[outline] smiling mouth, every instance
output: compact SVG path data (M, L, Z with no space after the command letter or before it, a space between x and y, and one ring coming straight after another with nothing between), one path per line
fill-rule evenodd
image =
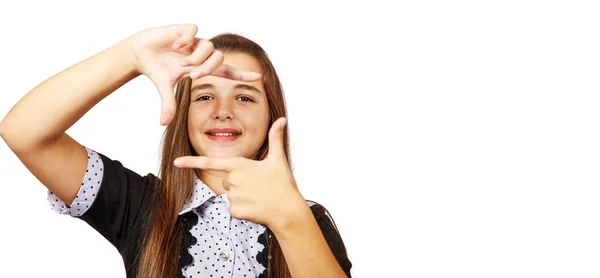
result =
M230 133L206 133L213 136L233 136L238 135L240 134Z
M230 133L206 133L207 137L212 140L215 141L233 141L240 137L241 135L242 134Z

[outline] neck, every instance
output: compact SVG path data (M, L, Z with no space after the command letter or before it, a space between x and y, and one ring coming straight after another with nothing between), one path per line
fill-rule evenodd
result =
M222 171L204 170L200 170L200 174L199 179L203 182L218 196L219 196L227 192L223 187L222 185L223 183L223 179L226 178L227 173Z

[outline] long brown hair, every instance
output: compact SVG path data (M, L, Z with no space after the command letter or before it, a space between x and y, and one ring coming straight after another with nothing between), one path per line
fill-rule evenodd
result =
M166 128L162 143L162 156L159 177L155 189L152 205L153 216L149 217L138 269L138 277L148 278L176 277L179 272L179 255L182 244L183 224L178 219L178 214L193 191L194 172L199 178L199 169L177 168L173 164L174 159L181 156L197 155L189 141L187 125L190 96L190 89L192 81L189 77L185 77L176 86L176 98L178 105L173 120ZM269 58L263 49L256 43L240 35L226 33L214 37L210 40L216 49L226 53L244 53L253 57L259 62L262 72L262 79L267 96L269 111L269 129L275 120L281 117L287 117L285 101L281 84L274 68ZM286 278L291 277L285 258L275 236L269 236L267 240L268 256L267 277ZM291 168L289 152L288 125L284 129L283 141L285 155ZM266 139L254 158L258 160L264 159L268 151L268 141Z

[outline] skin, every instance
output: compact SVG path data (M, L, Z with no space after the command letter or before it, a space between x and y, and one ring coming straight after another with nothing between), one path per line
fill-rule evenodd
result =
M175 109L173 90L174 82L191 70L199 70L214 75L255 82L257 75L223 66L218 54L195 38L197 27L191 24L179 24L145 30L55 75L37 86L15 105L0 124L0 135L30 171L50 190L67 203L72 203L80 187L81 178L87 164L87 155L81 145L67 135L65 131L101 100L123 85L141 74L148 76L156 85L162 98L161 124L166 125L172 119ZM239 148L210 148L210 150L220 150L222 155L238 155L238 157L185 157L179 167L198 168L211 173L220 171L229 178L226 185L231 201L230 213L234 217L268 225L279 241L293 276L298 277L344 277L341 269L330 251L308 206L297 190L294 180L282 154L282 119L275 123L269 131L269 158L262 161L249 160L243 156L257 147L251 142ZM246 134L260 134L264 140L267 132L266 123L261 133L257 125L244 125L236 118L223 117L224 121L237 124ZM239 111L231 100L229 109L227 104L219 111ZM197 140L192 140L195 149L200 152L200 133L196 133ZM191 55L189 46L196 42L200 44ZM97 76L96 82L90 82L81 76ZM253 135L248 142L261 141L258 137ZM191 131L198 130L205 126L192 126ZM221 87L215 91L228 92L226 87ZM190 66L179 66L180 62L187 62ZM174 52L183 46L188 50ZM211 188L218 193L214 181ZM228 159L224 161L212 161L212 159ZM225 63L236 63L228 58ZM21 127L27 122L27 130Z
M198 85L210 84L215 88L204 88L191 91L191 100L188 115L188 132L191 143L195 151L201 156L218 157L239 157L252 158L262 145L268 132L269 116L268 104L262 79L250 82L241 81L210 75L206 75L192 81L192 88ZM261 68L257 60L251 56L243 53L225 53L223 63L236 68L254 72L261 72ZM219 196L227 191L222 186L225 173L220 171L202 170L200 179ZM234 128L242 132L241 136L232 142L218 142L209 139L205 132L212 128ZM246 88L235 88L238 84L242 84L254 87L259 92Z
M273 231L279 243L293 277L347 277L333 255L308 205L299 192L294 178L285 158L283 147L283 128L288 121L284 118L280 118L275 121L269 131L269 149L267 157L260 161L248 159L243 157L224 157L186 156L177 158L174 162L175 166L181 167L220 171L227 173L224 185L231 202L229 209L232 217L266 225Z
M213 76L204 76L192 81L192 86L205 83L212 83L214 88L193 92L189 110L188 129L192 145L199 156L178 157L174 162L175 166L200 169L200 179L204 182L218 195L227 193L230 201L230 212L232 217L266 225L273 231L279 243L293 277L347 277L344 273L331 251L308 205L298 190L295 179L285 157L283 143L283 129L287 123L287 118L278 118L269 129L268 107L263 85L260 80L249 82L235 81ZM207 138L205 131L216 127L231 127L242 131L241 137L232 142L215 142ZM260 72L257 61L247 54L225 54L224 63L240 69ZM261 161L251 160L266 138L270 144L267 157ZM233 89L238 84L254 85L260 92L244 89ZM251 97L256 102L248 102L243 96ZM210 96L199 102L195 100L206 95Z

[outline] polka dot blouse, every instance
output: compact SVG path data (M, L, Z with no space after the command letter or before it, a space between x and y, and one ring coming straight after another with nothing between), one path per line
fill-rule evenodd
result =
M232 217L229 212L230 203L226 193L218 196L195 175L194 187L191 195L178 216L188 215L194 219L189 225L189 232L195 239L186 250L192 258L187 264L182 264L181 277L257 277L266 272L265 267L256 259L260 252L266 249L260 242L258 237L265 233L266 226ZM119 249L123 249L126 244L132 240L127 237L135 238L137 231L131 230L130 235L120 234L123 228L100 226L110 220L105 217L123 217L125 220L113 219L115 223L133 221L126 218L132 212L124 213L120 211L142 211L137 207L144 207L148 202L137 196L148 196L148 190L141 186L135 187L131 185L135 180L144 185L145 177L141 177L102 155L84 146L88 154L88 162L86 174L76 197L71 205L67 205L52 192L48 190L48 203L55 212L83 219L98 230ZM116 200L124 199L123 195L130 199L128 202L119 202L115 205ZM115 190L101 190L101 186L109 186ZM117 196L108 196L114 192L126 192ZM103 207L93 211L94 206ZM128 271L128 278L133 274ZM130 203L140 203L135 205Z
M190 211L198 215L199 220L197 224L193 226L191 232L197 239L198 243L192 246L190 252L194 258L194 262L183 270L185 277L212 277L235 277L255 277L264 271L264 267L256 261L256 254L265 247L257 242L257 237L266 230L263 225L233 218L229 212L229 201L226 193L218 196L205 184L196 177L192 194L189 202L184 207L180 214ZM49 190L48 195L49 203L56 212L76 216L82 216L93 202L102 182L103 164L98 154L87 148L89 158L87 172L78 194L72 205L68 206ZM244 275L234 276L235 273ZM201 243L204 248L200 249Z

